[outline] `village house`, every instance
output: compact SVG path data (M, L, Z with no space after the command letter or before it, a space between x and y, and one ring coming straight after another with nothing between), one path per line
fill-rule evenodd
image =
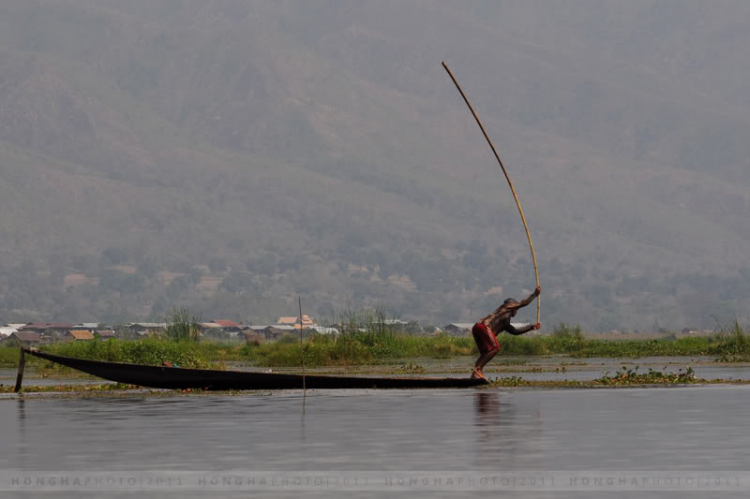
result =
M40 345L42 342L42 335L38 333L30 331L18 331L11 334L2 341L3 346L13 346L34 347Z
M90 341L94 340L94 334L87 330L72 330L63 336L62 340L69 342L86 341Z
M223 333L223 329L221 325L215 322L209 322L200 324L201 330L202 335L209 337L215 336L219 336Z
M100 324L96 322L89 322L85 323L80 323L75 325L75 330L85 330L91 332L92 334L96 333L97 329L99 328Z
M259 345L263 342L264 338L263 334L254 331L250 329L241 332L242 336L245 340L248 345Z
M63 336L76 327L72 324L66 323L32 323L19 328L19 331L34 332L42 334L43 333L59 336Z
M285 335L296 331L294 326L279 324L275 325L253 325L248 328L250 331L261 334L265 340L270 341L276 340Z
M140 336L155 335L159 335L163 333L167 326L167 324L165 323L138 322L140 323L131 323L127 325L127 329L133 334Z
M1 327L0 328L0 339L5 338L18 331L18 328L8 324L8 325Z
M329 327L316 325L305 329L302 331L308 334L312 332L323 335L328 335L335 336L339 334L339 330L334 327Z
M303 314L301 322L299 317L290 316L284 317L280 317L277 321L277 325L291 326L296 329L307 328L316 325L313 319L309 316Z
M474 325L474 323L451 323L444 327L444 331L451 336L460 337L469 336Z
M201 324L201 333L207 337L217 339L225 339L240 338L240 334L248 328L241 324L228 320L223 320L219 319L211 322Z
M400 319L384 319L381 321L376 321L373 323L378 324L382 324L386 326L389 326L398 328L402 328L408 325L408 322Z
M96 340L107 340L114 339L116 338L116 334L114 330L97 330L94 334Z
M33 323L25 325L21 328L19 328L19 332L34 332L40 334L42 343L52 343L60 340L70 331L74 329L74 325L67 323L52 323L47 322L43 323Z
M247 327L237 323L230 320L216 319L212 322L217 324L227 332L234 333L239 333Z

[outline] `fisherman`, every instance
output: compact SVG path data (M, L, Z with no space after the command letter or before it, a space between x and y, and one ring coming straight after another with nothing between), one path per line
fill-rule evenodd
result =
M542 328L540 323L533 324L517 329L511 323L511 318L515 317L518 310L530 304L541 292L541 287L537 286L534 292L521 302L511 298L506 299L500 307L490 314L482 319L473 326L472 334L477 345L480 355L475 365L471 378L477 378L486 379L483 372L485 365L501 350L496 336L503 331L513 335L521 335L533 330Z

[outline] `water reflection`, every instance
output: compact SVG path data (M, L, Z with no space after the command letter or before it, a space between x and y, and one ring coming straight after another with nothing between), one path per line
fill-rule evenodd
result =
M18 424L17 429L19 438L16 447L16 452L15 452L18 464L23 470L27 463L26 442L27 441L26 434L26 424L27 414L26 401L21 394L17 402L18 416Z
M481 427L495 426L499 425L500 419L500 395L496 392L477 392L474 399L475 411L475 416L476 426Z
M475 441L476 465L481 468L488 467L497 470L520 469L527 465L531 469L539 463L535 460L540 458L543 429L543 422L538 401L531 404L518 405L512 395L493 392L483 391L474 394L474 425L477 431Z
M494 467L502 463L504 455L507 459L507 453L513 451L504 444L507 439L504 433L510 425L510 420L513 416L513 408L501 404L500 394L496 392L482 391L474 394L474 419L477 432L475 442L477 466L481 468L488 467Z

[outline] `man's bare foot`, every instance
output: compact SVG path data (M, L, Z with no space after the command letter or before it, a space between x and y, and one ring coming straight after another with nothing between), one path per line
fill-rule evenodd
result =
M475 367L471 376L471 379L482 379L486 381L487 381L487 379L484 375L482 371L476 368Z

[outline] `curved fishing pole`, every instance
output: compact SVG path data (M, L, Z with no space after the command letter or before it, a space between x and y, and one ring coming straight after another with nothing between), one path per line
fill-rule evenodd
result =
M469 108L496 158L502 170L509 185L518 208L525 230L530 248L535 273L536 281L536 285L540 286L539 274L536 256L530 233L521 204L512 182L491 140L485 130L480 120L453 74L445 62L443 60L442 65L450 77ZM537 297L537 323L541 323L540 316L540 297Z

